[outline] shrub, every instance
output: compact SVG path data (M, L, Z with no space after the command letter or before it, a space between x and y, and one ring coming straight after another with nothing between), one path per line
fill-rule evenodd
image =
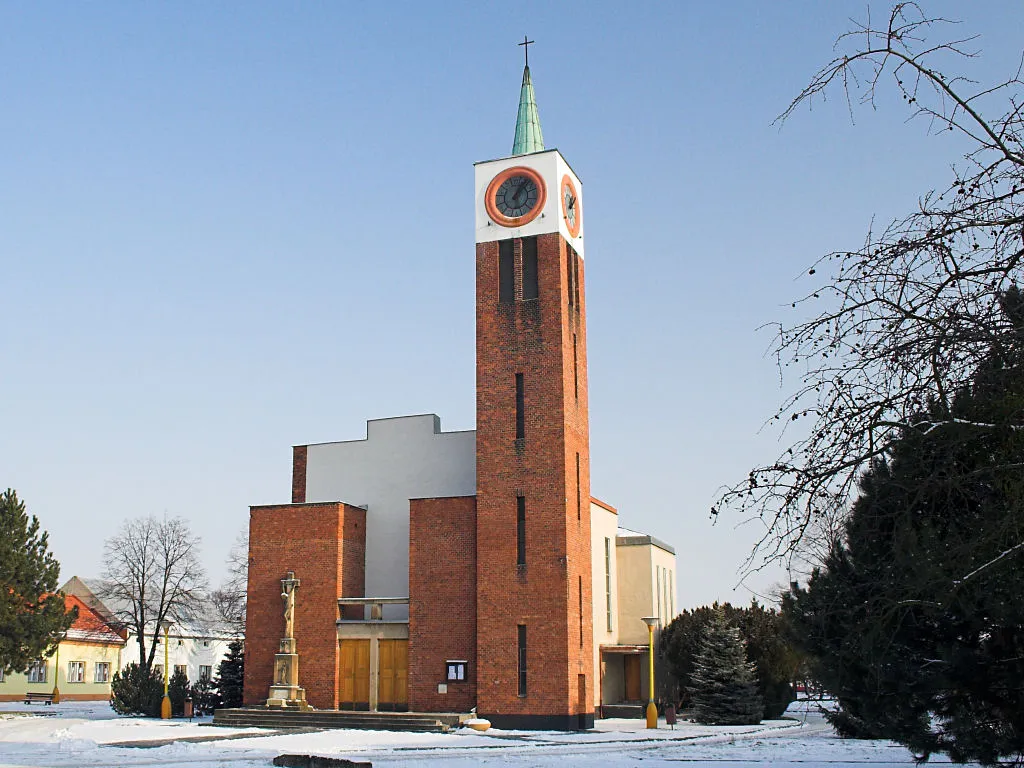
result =
M213 712L216 708L220 706L213 682L207 677L200 677L199 681L192 685L190 694L193 702L194 710L196 715L208 714Z
M122 670L115 672L111 684L111 707L119 714L134 714L152 717L159 717L163 690L162 679L156 671L132 662Z
M184 714L184 701L189 696L190 690L190 684L186 673L180 669L175 669L174 674L170 677L168 695L170 697L173 717L182 717Z

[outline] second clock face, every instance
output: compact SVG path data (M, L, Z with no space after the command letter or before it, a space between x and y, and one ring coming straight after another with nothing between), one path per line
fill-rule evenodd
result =
M571 236L575 238L579 234L582 214L581 205L576 188L571 178L567 174L562 177L561 188L561 197L562 211L565 222Z
M485 193L485 206L488 214L495 223L505 227L520 227L535 219L543 210L546 200L546 191L543 179L537 172L524 166L508 168L495 176L489 184Z

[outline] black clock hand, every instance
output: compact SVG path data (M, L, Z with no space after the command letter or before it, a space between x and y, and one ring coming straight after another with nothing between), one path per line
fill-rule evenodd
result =
M523 181L517 188L512 197L513 201L518 207L521 194L526 187L528 183L527 181Z

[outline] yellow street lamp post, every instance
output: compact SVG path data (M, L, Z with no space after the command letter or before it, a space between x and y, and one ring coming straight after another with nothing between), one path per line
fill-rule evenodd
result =
M655 626L659 623L659 617L643 617L642 621L647 625L649 633L649 702L646 709L646 728L655 730L658 726L658 718L657 707L654 701L655 678L654 673L654 649L653 634Z
M56 704L60 702L59 679L59 674L60 668L59 657L60 643L58 642L55 654L54 683L54 687L52 693L52 703Z
M163 631L164 639L164 694L161 705L161 719L170 719L172 714L171 702L169 696L169 631L171 624L170 620L165 619L160 622L160 627Z

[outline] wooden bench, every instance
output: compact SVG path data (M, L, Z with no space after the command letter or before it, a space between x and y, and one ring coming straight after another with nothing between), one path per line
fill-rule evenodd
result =
M47 705L51 705L53 702L53 693L29 692L24 695L26 696L24 700L25 704L30 704L34 702L41 702Z

